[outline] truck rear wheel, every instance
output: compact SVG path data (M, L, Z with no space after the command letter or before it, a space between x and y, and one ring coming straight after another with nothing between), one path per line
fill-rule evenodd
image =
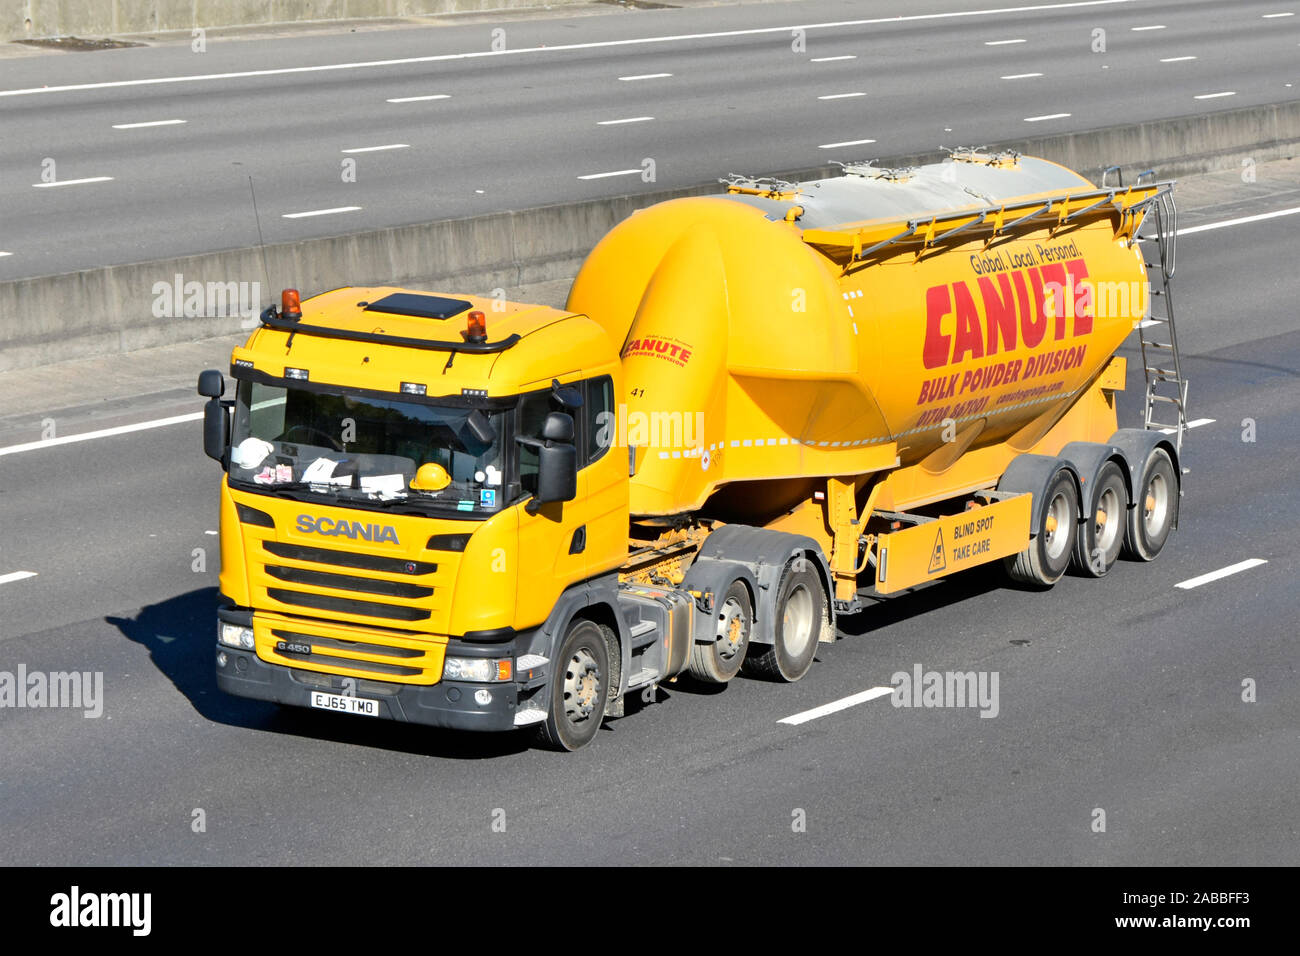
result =
M794 558L785 568L778 586L775 607L773 645L757 655L752 650L745 662L745 673L769 679L790 682L800 680L811 667L815 657L825 612L825 597L820 579L803 558Z
M550 685L550 704L547 719L536 727L539 742L552 749L574 751L586 745L594 738L602 723L608 697L609 668L607 648L601 628L590 620L580 619L571 624L554 660Z
M1110 460L1100 470L1087 494L1088 504L1082 515L1074 551L1074 567L1093 577L1105 576L1117 560L1123 547L1127 517L1127 491L1120 465Z
M1067 469L1061 468L1048 486L1036 533L1026 549L1018 554L1004 559L1007 570L1012 579L1018 582L1043 587L1050 587L1064 574L1071 560L1078 531L1078 501L1073 477Z
M688 669L692 677L707 683L726 683L739 672L748 650L753 621L753 610L747 587L738 579L731 584L716 611L717 624L715 640L711 643L693 643Z
M1126 554L1144 561L1153 560L1161 551L1176 520L1179 502L1179 477L1167 450L1156 446L1148 455L1142 471L1142 479L1134 491L1134 502L1128 513L1128 523L1124 549Z

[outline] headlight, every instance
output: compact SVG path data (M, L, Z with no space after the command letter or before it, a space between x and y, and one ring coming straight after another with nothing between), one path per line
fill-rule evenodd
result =
M250 628L228 623L221 623L219 631L219 639L220 643L239 648L250 650L254 649L254 631Z
M509 681L512 676L512 659L498 659L447 657L444 663L443 679L479 682L494 682Z

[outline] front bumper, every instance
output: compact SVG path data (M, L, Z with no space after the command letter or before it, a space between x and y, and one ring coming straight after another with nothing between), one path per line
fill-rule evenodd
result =
M347 694L377 702L379 718L462 730L499 731L514 729L520 687L514 682L489 683L445 681L429 686L361 680L267 663L259 658L254 651L238 649L216 642L216 672L218 688L230 695L310 708L312 692ZM471 656L484 655L485 647L451 640L447 651L455 655L469 651ZM489 646L491 656L514 656L513 642ZM252 617L223 608L218 616L233 623ZM477 693L485 690L491 699L481 703Z

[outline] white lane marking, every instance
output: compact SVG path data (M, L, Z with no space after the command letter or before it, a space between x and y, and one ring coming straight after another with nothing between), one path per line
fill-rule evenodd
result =
M1149 25L1147 26L1139 26L1130 28L1132 32L1137 32L1157 30L1162 30L1167 27L1164 25Z
M856 55L838 55L836 56L832 56L811 58L810 62L818 63L823 62L831 62L856 59Z
M1285 209L1223 221L1198 225L1177 230L1177 235L1180 236L1227 227L1271 219L1300 213L1300 207L1291 207Z
M1265 14L1260 17L1266 19L1288 17L1294 16L1294 12L1282 12L1281 13Z
M351 150L339 150L339 152L382 152L386 150L409 150L412 144L406 143L390 143L385 146L356 146L351 148Z
M202 411L188 414L99 430L20 444L0 448L0 456L74 443L157 428L179 423L197 421L203 418Z
M341 152L345 154L365 153L410 148L408 144L404 144L396 143L376 146L342 149Z
M1203 418L1188 422L1186 426L1187 429L1195 428L1214 423L1217 420L1208 418ZM1163 434L1173 434L1178 430L1174 428L1160 429Z
M1236 95L1235 91L1224 91L1213 93L1196 95L1194 98L1198 100L1203 100L1207 99L1224 97Z
M126 130L144 128L186 124L187 121L180 119L171 119L169 120L164 120L119 124L114 124L112 128L120 130Z
M218 531L214 530L205 530L204 534L207 535L214 536L218 535Z
M670 35L556 45L552 46L479 51L384 60L352 62L224 73L190 75L30 88L0 91L0 97L170 83L233 79L301 73L391 66L537 53L547 53L660 43L772 34L789 34L795 29L810 30L987 16L1129 4L1138 0L1074 0L1074 2L1043 3L1025 6L911 15L692 34Z
M1158 62L1165 63L1169 63L1189 61L1195 60L1198 58L1192 54L1187 56L1183 56L1166 58L1161 58Z
M668 73L654 73L648 74L621 76L617 79L621 81L636 81L660 78L669 78L674 74Z
M863 140L849 141L818 145L818 149L831 149L844 147L871 144L877 142L873 139L861 139Z
M1028 42L1023 38L1017 38L1011 39L989 41L985 41L984 45L995 46L1002 45L1018 44Z
M1176 584L1177 589L1191 589L1216 580L1268 563L1265 559L1253 558L1229 566Z
M1053 114L1049 114L1025 118L1024 121L1029 122L1036 122L1069 117L1073 114L1069 113L1055 113Z
M655 117L647 116L620 119L612 120L598 121L597 125L617 125L642 122L648 121L652 121Z
M79 179L47 182L32 184L34 188L45 188L111 181L114 177L104 176Z
M341 213L360 210L363 207L355 206L346 206L344 207L336 207L324 209L306 211L288 214L282 214L282 218L287 218L294 219Z
M0 584L4 584L37 576L37 572L21 571L0 575Z
M580 175L576 178L580 180L591 180L619 176L637 174L641 173L643 169L637 168L635 169L629 169L592 174Z
M882 697L892 695L894 687L876 687L871 689L779 720L778 724L797 725Z
M13 254L11 252L5 251L0 251L0 257L5 257L10 256Z
M440 100L450 98L450 94L433 94L426 95L392 98L388 98L385 102L396 104Z
M865 96L865 92L847 92L845 93L823 95L816 97L820 100L832 100L846 98L851 98Z
M1008 75L1001 76L1001 79L1006 80L1011 80L1040 77L1045 74L1035 72L1028 73Z

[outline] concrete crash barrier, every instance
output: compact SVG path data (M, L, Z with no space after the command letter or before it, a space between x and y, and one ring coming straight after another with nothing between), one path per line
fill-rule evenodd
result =
M720 192L717 182L693 186L270 245L264 251L253 248L123 265L0 283L0 371L234 333L254 326L259 309L278 299L280 285L299 287L305 296L346 285L388 284L485 294L539 282L573 278L586 255L607 232L638 209L673 198ZM993 144L991 149L1011 149L1059 162L1097 182L1104 167L1121 164L1127 185L1148 168L1162 179L1240 167L1245 158L1257 163L1292 156L1300 142L1300 101ZM773 174L789 181L837 176L838 167L821 166ZM878 159L878 166L905 166L940 161L943 152Z
M155 0L146 4L137 0L0 0L0 40L15 40L57 36L101 36L175 30L314 21L394 18L491 11L574 4L589 0Z

